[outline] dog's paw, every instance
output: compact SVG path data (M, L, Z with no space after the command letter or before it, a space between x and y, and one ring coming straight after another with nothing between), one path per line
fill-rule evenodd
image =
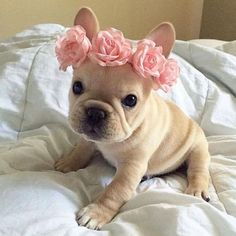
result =
M71 156L66 156L68 157L64 157L56 161L55 166L55 170L60 171L64 173L70 172L71 171L75 171L79 169L80 169L79 163L78 159L76 159Z
M206 188L204 188L200 186L193 186L189 185L185 191L185 193L190 195L198 197L198 198L202 198L204 200L208 202L210 201L210 198L208 193L208 189Z
M55 170L60 171L65 173L71 171L72 171L72 169L71 160L69 158L65 157L63 158L62 158L56 161L55 164Z
M99 204L93 203L91 204L90 204L86 207L82 208L78 213L76 219L78 223L80 226L84 226L90 229L97 230L101 229L102 226L107 223L110 222L116 213L105 207Z

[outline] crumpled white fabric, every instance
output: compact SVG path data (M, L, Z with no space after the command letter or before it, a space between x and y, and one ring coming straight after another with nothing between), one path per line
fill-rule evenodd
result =
M199 199L183 194L186 184L186 176L181 172L175 172L164 176L151 179L141 183L134 198L124 205L118 215L100 231L93 231L78 226L75 220L75 213L94 199L111 180L115 172L114 168L108 165L101 157L97 156L87 168L78 171L65 174L54 171L53 166L56 160L71 150L78 140L78 136L70 129L67 123L68 103L68 92L71 80L71 69L66 72L59 71L54 52L55 38L66 30L63 26L50 24L35 26L5 41L0 43L0 226L0 235L9 236L22 235L26 236L41 235L54 236L69 235L163 235L225 235L229 236L236 234L236 88L236 57L230 54L229 48L234 44L227 48L227 53L219 50L187 42L177 41L172 56L177 59L181 67L181 76L176 86L167 94L160 92L162 96L175 102L190 116L200 124L208 137L209 147L212 157L210 170L211 176L210 194L211 200L209 204Z

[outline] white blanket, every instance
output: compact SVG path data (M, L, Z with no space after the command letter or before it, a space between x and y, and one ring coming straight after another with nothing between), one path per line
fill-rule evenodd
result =
M59 25L48 24L35 26L21 33L10 39L0 43L0 178L0 235L9 236L21 235L28 236L38 235L55 236L70 235L112 235L116 236L137 235L154 236L177 235L203 235L236 235L236 96L236 57L230 54L229 47L221 47L221 51L227 48L227 53L211 48L187 42L177 41L172 56L177 59L181 67L181 73L180 80L170 93L161 95L176 102L185 112L199 123L208 137L212 160L210 168L211 178L210 193L211 201L208 203L194 197L183 194L186 184L186 178L180 171L161 177L151 179L141 183L134 198L124 205L118 215L100 231L93 231L78 226L75 220L75 213L94 199L111 180L116 171L98 156L87 168L78 171L65 174L55 171L53 167L56 160L71 150L79 137L67 125L68 100L67 98L71 80L71 70L64 72L58 71L58 65L54 53L54 43L57 36L66 29Z

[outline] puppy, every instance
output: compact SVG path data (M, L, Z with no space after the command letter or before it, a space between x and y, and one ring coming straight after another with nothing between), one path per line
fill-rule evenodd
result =
M86 166L95 151L99 150L107 161L117 169L113 180L95 201L78 212L77 219L79 225L94 229L99 229L117 214L121 206L131 198L143 176L164 174L173 171L185 162L187 163L187 175L188 185L185 193L208 200L209 165L210 159L207 141L201 128L181 111L174 103L164 100L153 91L154 83L150 77L144 78L134 71L130 62L117 66L102 66L94 62L91 58L87 57L78 67L73 67L73 79L69 97L70 104L69 111L69 122L74 131L80 133L81 139L73 151L66 157L57 161L55 165L56 170L64 172L77 170ZM170 53L175 40L175 34L173 26L169 23L162 23L148 34L146 39L150 39L163 48L163 55L167 58ZM82 8L78 13L75 19L75 25L81 25L85 30L90 42L98 30L98 22L94 13L89 8Z

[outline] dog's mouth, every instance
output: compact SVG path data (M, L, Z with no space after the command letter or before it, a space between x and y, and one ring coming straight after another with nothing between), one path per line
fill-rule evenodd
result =
M72 125L73 130L81 135L86 139L89 141L101 141L106 139L106 136L101 127L93 126L88 125L86 122L79 122L81 123L77 126L76 127Z
M93 140L94 141L99 140L104 138L102 134L100 129L96 127L92 127L86 126L85 130L84 128L82 133L86 135L87 136L89 140Z
M90 124L86 118L82 118L74 120L69 118L69 122L71 127L75 132L79 134L85 139L88 141L107 143L121 142L125 140L129 135L124 135L123 133L119 133L115 132L115 127L108 123L104 122L103 122L96 124Z

